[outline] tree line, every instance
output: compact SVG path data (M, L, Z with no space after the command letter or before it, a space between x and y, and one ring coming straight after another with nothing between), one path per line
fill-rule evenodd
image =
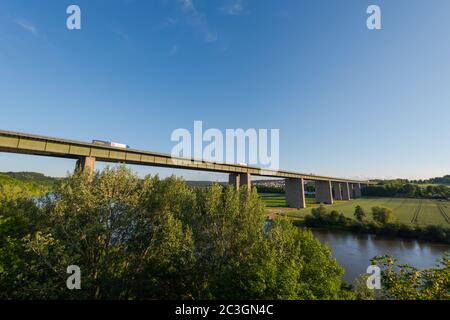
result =
M432 185L422 186L403 181L404 180L392 180L390 181L384 181L380 182L376 185L371 185L367 187L362 189L362 195L365 196L392 197L427 198L432 199L450 199L450 187L445 185Z
M422 184L441 184L450 185L450 175L445 175L442 177L438 177L427 179L412 180L411 182L413 183Z

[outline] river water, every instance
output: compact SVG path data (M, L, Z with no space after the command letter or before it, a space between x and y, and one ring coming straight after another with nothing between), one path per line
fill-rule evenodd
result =
M342 231L318 229L312 229L313 234L323 243L327 243L333 251L333 255L341 266L345 269L344 281L352 284L354 279L361 274L365 273L367 268L370 264L370 259L375 256L388 254L394 256L400 263L413 265L417 268L421 269L435 266L438 259L442 257L445 252L450 252L450 245L412 240L406 240L385 238L372 235L360 235Z

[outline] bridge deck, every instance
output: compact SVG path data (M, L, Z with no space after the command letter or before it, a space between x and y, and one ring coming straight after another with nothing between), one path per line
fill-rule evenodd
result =
M71 140L29 134L9 131L0 130L0 152L4 152L68 158L77 159L81 157L94 157L99 161L165 167L226 173L248 173L252 175L273 177L278 178L302 178L306 180L319 181L329 181L359 183L367 184L370 182L349 179L306 174L279 170L277 171L254 167L231 164L218 163L182 158L174 158L171 155L132 149L125 149Z

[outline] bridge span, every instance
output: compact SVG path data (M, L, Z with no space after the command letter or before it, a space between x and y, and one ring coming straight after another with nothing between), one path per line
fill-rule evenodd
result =
M96 161L164 167L225 173L229 173L229 183L238 188L246 184L248 191L251 187L251 176L264 176L285 179L286 204L290 207L297 208L305 208L304 181L311 181L315 182L316 196L316 203L332 204L334 200L347 200L361 196L361 189L368 186L371 182L365 181L308 174L279 170L277 171L254 167L233 164L219 163L183 158L177 158L167 154L131 149L126 149L84 142L24 133L0 130L0 152L68 158L77 160L76 169L93 173Z

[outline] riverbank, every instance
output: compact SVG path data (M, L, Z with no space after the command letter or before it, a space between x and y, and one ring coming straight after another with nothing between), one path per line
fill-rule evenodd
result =
M308 215L302 220L293 221L295 225L300 227L321 228L326 228L332 230L338 230L351 232L357 234L364 234L381 235L387 237L399 239L420 240L446 244L450 244L450 228L438 225L429 225L425 226L417 225L408 225L397 222L385 223L380 223L366 220L360 221L348 218L334 211L329 212L324 208L321 210L314 210L313 215Z

